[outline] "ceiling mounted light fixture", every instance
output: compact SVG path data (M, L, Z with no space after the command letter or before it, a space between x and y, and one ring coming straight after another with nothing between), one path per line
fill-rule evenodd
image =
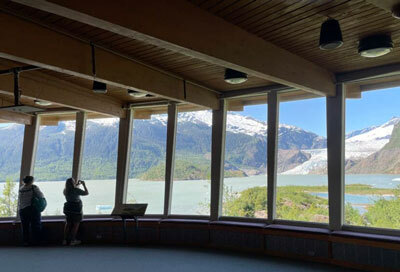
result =
M31 113L43 111L43 109L30 106L24 105L20 103L21 91L19 87L19 74L20 70L18 68L14 68L12 72L13 72L14 78L14 105L10 106L0 107L0 110L23 113Z
M91 53L92 53L91 57L92 63L92 72L94 80L93 81L93 86L92 88L93 92L100 94L104 94L107 93L107 86L106 84L102 82L96 81L96 69L95 52L95 48L93 43L90 43L91 49Z
M390 35L381 34L377 34L377 35L368 36L364 38L362 38L359 42L358 51L361 56L369 58L373 58L382 56L387 54L393 50L393 43L391 38Z
M133 90L128 89L128 95L129 95L136 98L141 98L146 96L146 94L144 93Z
M52 103L47 101L39 100L34 100L34 103L37 105L44 106L48 106L52 105Z
M327 19L321 26L320 35L319 48L323 50L330 50L338 48L343 45L343 41L342 34L339 23L337 20L331 19Z
M226 82L230 84L239 84L243 83L247 81L247 74L242 72L227 68L225 71L224 79L225 81Z
M400 4L397 4L393 6L392 9L392 16L397 19L400 19Z
M92 88L93 92L101 94L103 94L107 93L107 85L104 83L97 81L93 81L93 86Z

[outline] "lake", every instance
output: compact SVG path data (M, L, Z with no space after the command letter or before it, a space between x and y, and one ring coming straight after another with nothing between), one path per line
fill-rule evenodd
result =
M172 204L171 208L172 214L188 214L193 215L208 214L208 204L210 200L210 181L200 180L190 180L188 181L175 181L173 185ZM128 194L127 199L128 203L150 203L146 214L162 214L164 202L164 182L154 181L142 181L130 178L128 186ZM90 193L89 196L83 197L84 209L84 214L109 214L114 206L115 188L115 180L87 180L86 183ZM54 181L50 182L36 182L45 195L48 202L48 206L43 215L61 215L64 201L64 197L62 193L65 181ZM367 184L379 188L394 188L400 185L400 175L346 175L346 184ZM310 186L327 185L327 176L323 175L278 175L277 185L282 186L291 185ZM257 176L238 178L226 178L223 185L232 192L239 192L252 187L261 186L266 186L267 182L266 176ZM346 195L346 200L356 207L360 205L370 204L377 196L365 195ZM327 197L327 193L317 193L322 197ZM5 183L0 183L0 189L1 191Z

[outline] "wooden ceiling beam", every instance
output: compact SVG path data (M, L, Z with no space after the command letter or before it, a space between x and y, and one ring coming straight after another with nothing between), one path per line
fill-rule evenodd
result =
M44 27L4 13L0 13L0 37L13 37L5 40L0 45L0 57L79 77L91 80L95 79L92 73L92 49L89 43L74 38L54 31ZM104 49L96 47L95 51L96 69L96 80L122 88L143 91L172 100L190 103L213 109L218 109L219 105L217 94L209 89L184 80L175 76L148 66ZM87 103L91 100L81 101Z
M55 77L47 75L42 72L36 71L30 72L21 73L19 77L19 84L21 91L23 97L48 101L64 106L85 111L90 111L110 116L121 117L125 117L125 111L123 108L123 102L113 98L101 95L97 95L86 89ZM13 94L14 90L13 79L13 75L4 75L0 77L0 93Z
M335 87L333 74L311 62L262 39L199 8L184 0L168 1L159 0L145 1L138 1L122 0L117 3L111 1L101 0L95 2L76 0L38 0L34 1L26 0L14 0L12 1L55 14L125 36L209 62L224 67L235 69L257 77L296 88L301 89L320 95L335 95Z
M398 75L400 74L400 63L395 63L391 64L374 67L346 72L336 74L336 81L339 83L347 83L363 81L370 80L375 78L384 77L388 77Z
M264 95L272 91L278 91L276 92L283 91L289 91L294 90L294 88L279 84L274 84L276 85L271 85L255 87L243 89L241 89L226 91L221 94L221 98L231 98L248 97L258 95Z
M32 123L32 116L26 114L8 111L4 110L0 110L0 119L11 123L16 123L26 125L31 125Z
M389 12L392 12L392 8L396 5L400 4L400 1L398 0L367 0L368 3L375 5L375 6L380 8Z

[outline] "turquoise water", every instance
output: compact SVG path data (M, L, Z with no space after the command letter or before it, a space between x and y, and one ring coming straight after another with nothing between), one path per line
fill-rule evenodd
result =
M374 195L363 195L345 194L345 203L349 203L362 214L366 212L366 206L372 204L376 201L383 197L385 199L390 200L388 199L393 199L393 196L389 196L385 195L386 196ZM315 195L324 198L328 198L328 193L312 193L312 195Z
M171 209L173 214L190 214L194 215L209 214L208 205L210 201L210 181L200 180L191 180L189 181L175 181L173 184L172 205ZM149 203L147 214L162 214L164 202L164 182L154 181L141 181L133 179L129 181L127 198L128 202L144 203ZM115 180L88 180L86 183L90 193L89 196L82 197L84 204L84 210L85 214L109 214L114 206L115 192ZM62 214L62 210L64 199L62 192L64 187L64 181L56 182L36 182L45 195L48 202L48 206L44 214L47 215L57 215ZM355 184L359 183L366 184L381 188L394 188L400 185L400 175L348 175L346 178L346 184ZM279 175L277 182L278 186L295 185L308 186L327 185L327 177L320 175ZM257 186L266 186L267 182L266 176L256 176L240 178L225 178L224 185L234 192L239 192ZM362 195L352 195L346 194L346 200L356 207L362 205L371 204L376 198L376 196ZM327 197L326 193L320 193L319 196L323 197ZM0 184L0 191L4 185Z

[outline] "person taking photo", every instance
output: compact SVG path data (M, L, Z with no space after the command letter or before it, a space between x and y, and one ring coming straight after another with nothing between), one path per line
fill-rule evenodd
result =
M68 178L65 184L65 188L63 192L67 202L64 203L64 213L66 216L66 222L64 230L64 236L63 245L77 245L82 242L76 239L76 238L80 223L83 217L83 207L82 202L80 197L85 196L89 194L88 190L84 181L80 180L76 181L76 180L72 178ZM83 190L78 187L81 185L83 186Z

